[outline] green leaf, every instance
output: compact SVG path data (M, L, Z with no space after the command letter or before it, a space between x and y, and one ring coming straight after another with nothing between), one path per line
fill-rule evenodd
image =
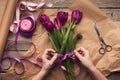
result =
M68 43L69 47L68 47L70 52L71 51L74 49L72 49L72 45L71 45L73 42L73 30L71 30L68 40Z
M57 35L53 33L49 33L48 36L49 34L49 38L52 44L56 51L60 51L59 45L57 39L56 35L57 37Z
M59 44L59 48L61 48L62 40L62 36L60 30L56 30L56 33L55 34L57 35L57 39Z
M78 34L73 38L72 49L74 49L76 44L78 40L82 39L82 35L80 34Z
M51 41L52 45L56 51L58 51L54 41L53 38L52 34L50 33L48 33L50 41Z
M62 34L62 37L63 39L67 31L67 28L63 28L62 32L61 30Z

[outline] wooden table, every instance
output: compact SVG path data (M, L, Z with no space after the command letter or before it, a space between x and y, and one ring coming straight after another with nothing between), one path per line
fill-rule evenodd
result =
M93 0L100 8L102 10L113 20L116 21L120 21L120 0ZM53 2L54 6L52 7L58 9L69 7L71 4L72 2L73 4L74 0L46 0L49 1ZM31 40L32 39L27 39L20 36L19 37L19 41L18 39L19 43L18 50L20 53L24 53L29 49L30 45L31 44L27 42ZM118 73L114 73L110 76L108 78L112 80L120 80L120 73L116 72ZM14 47L10 47L12 48L9 48L9 50L12 54L13 56L16 55L16 49ZM15 36L16 35L14 35L11 33L10 32L8 39L7 43L8 42L12 40L14 40ZM27 0L30 1L37 2L41 0Z

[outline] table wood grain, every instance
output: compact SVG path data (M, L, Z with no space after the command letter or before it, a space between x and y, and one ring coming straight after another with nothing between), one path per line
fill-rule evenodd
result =
M120 0L93 0L96 5L100 7L99 8L105 12L112 20L116 21L120 21ZM19 53L23 53L27 51L31 45L28 41L31 41L31 39L27 39L21 36L19 36L18 43L18 49ZM66 8L70 6L75 0L45 0L51 2L55 5L51 8L61 9L62 8ZM11 33L10 32L7 42L8 43L13 40L14 40L15 36L16 35L14 35ZM114 73L111 78L111 75L109 78L110 78L113 80L120 80L120 76L119 79L117 78L120 74L120 73L116 73L114 77ZM11 47L10 49L9 47L9 50L12 54L14 57L16 55L16 51L15 47ZM38 2L41 0L28 0L26 1ZM112 79L113 77L114 79Z

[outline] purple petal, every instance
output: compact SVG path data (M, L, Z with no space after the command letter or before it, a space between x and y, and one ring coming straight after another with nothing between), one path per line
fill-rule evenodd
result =
M59 19L57 18L54 19L54 24L57 29L61 29L61 27L62 27Z
M44 14L40 16L40 21L44 26L45 24L45 22L50 21L49 17L46 15Z
M77 25L79 23L82 18L83 15L82 12L79 11L79 10L75 10L72 12L71 21L74 21Z
M53 32L55 27L53 23L51 22L53 21L48 21L46 22L45 23L45 27L48 32Z
M68 16L68 12L60 11L59 13L58 11L57 18L60 20L61 24L65 24L67 22Z

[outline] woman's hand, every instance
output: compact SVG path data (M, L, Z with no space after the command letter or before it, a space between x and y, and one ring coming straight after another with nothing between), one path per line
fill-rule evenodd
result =
M84 48L81 47L73 51L75 52L75 56L79 59L83 66L87 68L88 69L94 67L94 66L91 59L89 55L89 52Z
M87 68L92 78L92 80L107 80L107 78L94 66L91 59L89 55L89 52L85 49L81 47L77 49L73 52L75 52L75 56L79 59L83 66Z
M42 67L41 71L35 76L34 77L32 80L43 80L43 79L47 73L54 63L57 58L57 53L54 53L56 52L52 49L46 49L42 57L43 66Z
M57 52L56 54L55 50L51 49L46 49L42 57L43 64L42 68L43 70L48 71L54 63L57 58Z

